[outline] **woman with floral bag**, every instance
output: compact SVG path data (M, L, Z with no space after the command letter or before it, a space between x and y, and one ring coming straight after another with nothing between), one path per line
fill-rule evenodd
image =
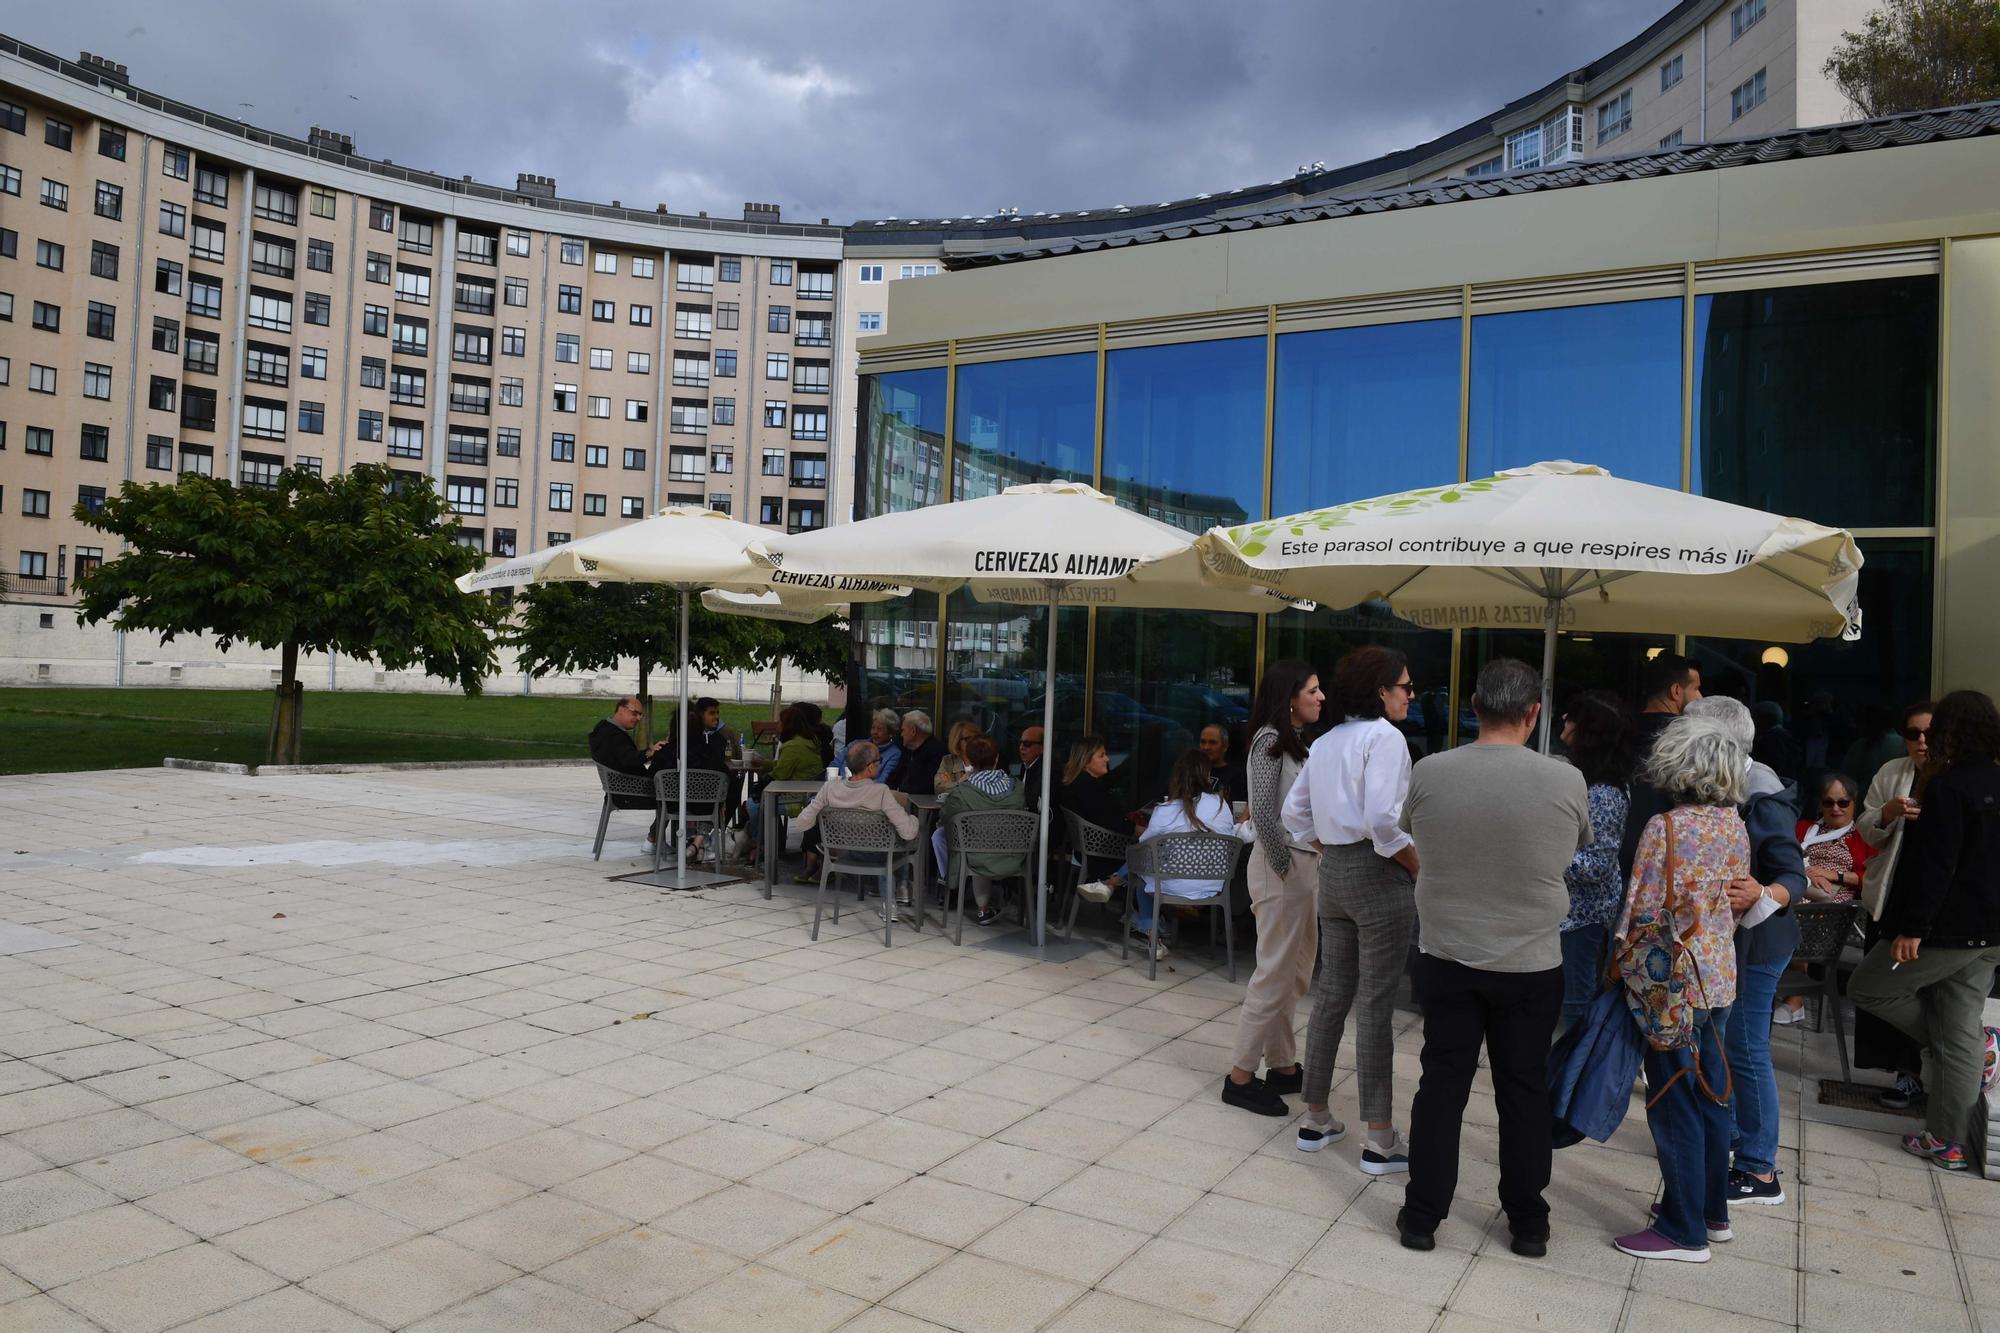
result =
M1731 1089L1722 1031L1736 988L1732 886L1750 875L1750 843L1737 809L1743 800L1748 757L1732 735L1712 719L1681 716L1659 733L1645 768L1644 778L1675 803L1670 812L1649 819L1638 845L1625 906L1614 931L1613 966L1647 1043L1648 1121L1658 1152L1665 1187L1651 1227L1613 1241L1619 1251L1643 1259L1706 1263L1711 1241L1728 1241L1728 1176L1732 1136Z

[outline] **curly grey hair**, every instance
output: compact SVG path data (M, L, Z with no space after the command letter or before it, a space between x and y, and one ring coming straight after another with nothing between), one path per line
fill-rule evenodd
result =
M886 728L892 736L900 727L900 717L893 709L883 708L875 711L871 717L871 723L880 725Z
M1754 720L1748 707L1739 700L1724 695L1711 695L1684 705L1683 716L1708 718L1722 725L1747 753L1754 745L1756 736Z
M1665 727L1655 740L1643 774L1646 780L1680 804L1740 806L1746 798L1747 752L1725 724L1712 717L1684 714Z

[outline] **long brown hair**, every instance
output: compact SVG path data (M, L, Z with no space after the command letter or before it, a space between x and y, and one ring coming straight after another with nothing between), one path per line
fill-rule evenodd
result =
M1271 664L1267 669L1255 695L1247 726L1253 738L1267 726L1277 733L1269 744L1272 757L1287 756L1302 763L1307 756L1307 745L1292 721L1293 702L1318 675L1311 665L1299 659L1284 659Z
M1073 742L1062 776L1062 784L1067 785L1076 781L1096 753L1107 748L1106 743L1102 737L1097 735L1083 735Z
M1210 793L1211 772L1206 756L1199 748L1185 750L1175 761L1170 771L1167 787L1167 799L1178 802L1186 813L1191 826L1198 831L1202 827L1198 813L1198 805L1201 797Z

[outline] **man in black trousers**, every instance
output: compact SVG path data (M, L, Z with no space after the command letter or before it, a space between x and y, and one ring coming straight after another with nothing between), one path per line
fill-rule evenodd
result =
M642 751L628 732L644 714L637 698L627 696L622 698L609 717L598 722L589 735L589 751L594 762L622 773L639 777L650 778L667 743L661 740ZM616 809L656 809L655 820L647 836L648 852L659 837L660 831L656 802L651 797L615 796L612 803Z

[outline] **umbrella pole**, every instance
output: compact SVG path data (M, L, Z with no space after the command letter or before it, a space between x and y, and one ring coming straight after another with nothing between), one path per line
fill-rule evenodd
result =
M1562 603L1560 598L1552 595L1547 598L1545 609L1545 636L1542 666L1540 732L1540 753L1549 755L1551 747L1553 684L1558 620Z
M676 720L678 780L678 824L675 832L677 879L684 885L686 881L687 811L686 783L689 718L688 713L689 671L689 588L684 584L680 590L679 650L680 664L680 712Z
M1044 691L1044 726L1040 803L1040 833L1038 862L1035 940L1038 952L1045 947L1045 939L1051 811L1051 776L1054 706L1056 683L1056 637L1058 618L1058 594L1052 587L1049 600Z

